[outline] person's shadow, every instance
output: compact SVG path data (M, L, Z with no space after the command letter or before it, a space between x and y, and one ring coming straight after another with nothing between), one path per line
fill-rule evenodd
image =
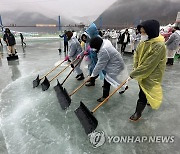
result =
M21 77L21 73L18 67L19 63L19 60L14 60L16 61L8 61L8 65L12 72L11 80L12 79L14 81L19 78Z

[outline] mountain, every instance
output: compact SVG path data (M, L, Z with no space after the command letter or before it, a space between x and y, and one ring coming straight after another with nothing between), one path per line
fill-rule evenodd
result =
M117 27L122 28L130 26L136 26L141 21L149 19L155 19L159 21L163 26L163 24L174 23L177 15L177 12L180 11L180 1L160 0L152 0L148 1L146 0L141 0L135 1L137 0L118 0L113 4L98 17L95 21L95 22L99 27L100 19L102 24L103 28L115 28Z
M2 12L1 14L3 25L6 26L14 25L19 26L35 26L37 24L53 24L58 25L58 16L56 21L56 19L50 18L46 16L36 12L24 12L16 10L17 11L7 12ZM12 30L23 31L31 31L45 32L43 31L52 32L57 31L58 28L52 27L54 28L44 27L40 28L30 27L11 27ZM72 24L76 23L75 22L64 18L65 17L61 17L61 26Z
M75 16L73 17L73 21L77 23L82 23L86 25L88 25L94 21L97 17L97 15L93 15L91 16L85 16L81 17Z

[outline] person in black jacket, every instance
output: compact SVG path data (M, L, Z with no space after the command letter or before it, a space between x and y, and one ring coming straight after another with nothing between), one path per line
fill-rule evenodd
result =
M9 28L6 28L5 31L5 33L3 37L3 40L6 42L9 53L9 56L11 56L15 55L15 45L16 43L14 35L12 34Z
M124 52L127 44L130 42L130 35L128 31L128 29L126 29L124 33L122 35L120 40L122 45L121 48L121 52Z
M20 33L21 43L23 47L23 43L26 47L26 43L24 42L24 38L22 33Z
M64 50L65 54L67 50L68 53L68 42L67 33L66 35L67 31L65 30L63 35L58 35L62 38L64 38Z

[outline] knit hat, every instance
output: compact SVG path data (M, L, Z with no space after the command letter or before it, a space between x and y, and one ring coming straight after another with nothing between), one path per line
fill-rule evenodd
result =
M96 38L92 38L90 41L90 47L93 48L97 49L97 53L99 51L103 42L103 39L99 37L95 37Z
M69 41L73 35L73 32L71 31L67 31L66 34L68 38Z

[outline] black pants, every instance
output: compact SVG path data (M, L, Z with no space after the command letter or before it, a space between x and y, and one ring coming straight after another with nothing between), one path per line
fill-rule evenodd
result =
M121 52L124 52L126 47L127 43L122 43L121 50Z
M103 97L105 98L109 96L110 88L111 84L104 79L103 92Z
M138 101L136 102L140 102L144 105L148 104L147 103L147 99L146 96L141 88L139 87L140 88L139 97Z
M174 61L174 58L168 58L167 61L167 63L165 64L169 65L173 65Z
M68 51L68 42L64 42L64 52Z
M21 44L23 47L23 43L26 47L26 43L22 40L21 39Z

